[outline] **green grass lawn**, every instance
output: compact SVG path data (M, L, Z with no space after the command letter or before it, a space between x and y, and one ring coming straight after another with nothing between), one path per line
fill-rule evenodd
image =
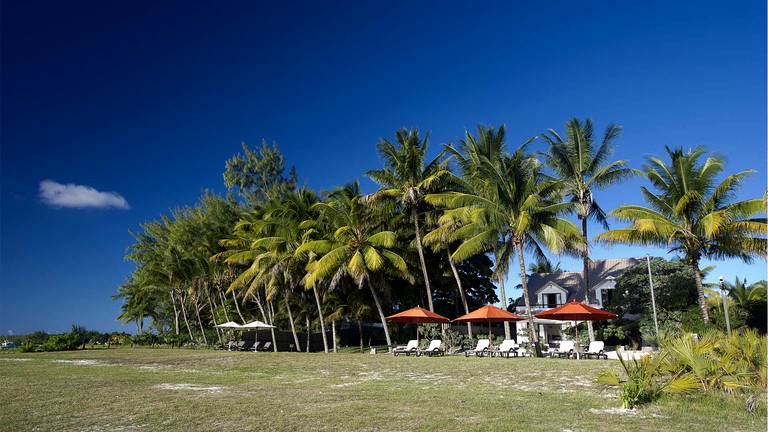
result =
M746 414L741 398L667 398L636 411L622 411L614 389L606 389L594 383L595 374L602 370L620 370L616 361L515 358L414 357L349 353L338 354L266 353L171 349L129 349L125 348L55 353L1 353L0 363L0 430L130 431L253 430L352 430L375 431L431 430L580 431L766 431L766 416L764 408L758 413Z

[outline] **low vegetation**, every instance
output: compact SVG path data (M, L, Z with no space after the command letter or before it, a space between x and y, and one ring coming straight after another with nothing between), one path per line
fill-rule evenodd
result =
M728 395L745 400L746 411L754 411L766 397L766 379L768 375L768 364L766 357L768 338L757 334L754 330L737 331L730 337L719 332L711 331L699 337L689 334L660 338L660 352L637 360L621 361L626 379L621 379L614 371L604 371L598 374L598 382L620 387L619 397L624 408L632 408L656 400L664 394L686 394L697 393L710 396L719 394Z
M466 358L462 356L427 357L375 355L346 352L331 356L320 353L263 353L176 349L122 348L40 353L0 352L0 383L6 391L0 392L0 421L4 430L24 431L41 430L153 430L176 431L203 430L462 430L589 431L604 430L641 431L677 431L683 425L692 430L765 431L766 408L760 407L751 415L744 410L744 398L717 393L704 397L695 394L682 398L662 396L656 403L633 410L622 409L616 389L601 386L593 381L596 373L604 370L620 373L621 367L616 361L536 358Z

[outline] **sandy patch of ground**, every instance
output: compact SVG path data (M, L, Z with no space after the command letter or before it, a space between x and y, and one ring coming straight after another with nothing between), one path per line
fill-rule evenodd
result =
M53 362L58 363L65 363L84 366L115 366L115 364L106 363L96 360L53 360Z
M186 390L206 392L215 393L221 393L224 389L223 387L215 386L204 386L182 383L177 384L161 384L153 386L153 388L164 390Z
M31 359L25 358L0 358L0 360L5 361L31 361Z

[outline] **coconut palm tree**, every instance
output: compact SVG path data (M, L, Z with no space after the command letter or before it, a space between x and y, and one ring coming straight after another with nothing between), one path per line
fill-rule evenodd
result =
M493 174L501 169L503 159L507 153L505 140L506 128L503 124L497 129L491 126L477 125L477 137L465 130L465 138L458 141L458 147L449 144L445 147L459 167L461 174L461 182L456 190L483 197L490 200L495 200L498 195L497 186L493 183L497 177ZM499 244L504 242L504 238L498 237L491 241L496 265L495 274L498 284L503 309L507 309L507 297L505 291L504 280L508 270L500 259L500 251ZM459 224L463 220L465 224L472 218L467 212L468 207L461 207L454 209L449 209L439 223L442 226ZM466 236L468 227L454 230L453 240ZM509 324L504 322L505 336L508 340L511 336ZM459 255L454 253L453 260L457 259ZM531 138L525 144L529 143L535 138Z
M409 272L405 261L395 250L397 239L395 232L384 229L382 224L388 216L374 206L363 204L357 183L336 190L331 194L326 202L319 202L312 207L320 213L320 220L309 220L302 223L302 228L309 230L330 233L323 238L306 242L297 249L296 254L314 253L318 259L309 263L307 276L304 280L305 287L311 287L325 280L336 280L345 276L350 276L359 289L369 288L384 328L387 344L392 345L383 309L377 289L385 288L383 278L377 277L384 273L401 278L413 283L413 278Z
M588 221L593 220L601 224L605 229L609 229L606 215L594 198L593 191L617 184L638 172L627 167L625 160L610 162L614 142L621 134L621 126L609 124L599 145L594 142L592 120L588 118L584 123L573 117L565 123L566 139L562 138L553 128L540 135L549 143L549 151L541 154L545 163L553 172L555 177L562 182L565 194L575 204L574 210L581 224L585 245L581 252L583 264L582 275L585 302L589 304L589 252ZM589 340L594 341L592 323L588 320Z
M571 204L556 201L560 193L558 183L545 179L541 174L541 166L535 157L526 153L527 142L521 146L511 155L503 155L496 167L486 159L477 170L488 178L478 180L486 183L492 192L484 195L455 192L427 196L428 201L464 211L469 223L456 233L465 239L453 254L458 260L492 249L496 252L496 272L499 278L506 278L510 262L516 254L519 263L531 341L535 344L538 356L540 350L533 320L527 286L523 250L529 250L538 260L544 256L543 247L557 253L577 248L581 241L581 236L577 226L557 215L569 210Z
M380 189L369 198L373 199L386 198L394 199L410 216L414 224L415 240L426 289L429 310L434 311L433 301L429 278L425 262L422 240L422 227L426 203L423 198L427 194L437 192L452 176L447 168L448 160L444 158L445 150L427 164L428 134L421 140L418 129L402 129L396 132L396 144L382 138L377 145L378 154L384 165L384 169L367 171L365 175L380 184Z
M717 184L716 177L724 170L724 158L716 154L707 155L705 149L701 147L686 151L666 147L669 163L658 157L649 157L642 169L656 192L641 187L648 208L638 205L623 205L610 213L618 219L632 224L628 227L601 233L596 239L609 243L622 243L668 247L671 252L680 253L693 270L703 319L705 323L710 323L699 264L702 258L718 259L737 258L747 262L758 256L765 256L768 244L766 237L765 200L761 198L735 201L735 194L743 180L754 171L747 170L728 176Z

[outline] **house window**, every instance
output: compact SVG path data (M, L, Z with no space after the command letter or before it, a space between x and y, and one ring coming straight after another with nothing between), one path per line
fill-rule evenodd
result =
M544 305L548 308L554 308L558 306L559 304L560 293L554 293L550 294L544 294Z
M610 305L611 304L613 289L602 289L601 292L602 303L602 307L606 307Z

